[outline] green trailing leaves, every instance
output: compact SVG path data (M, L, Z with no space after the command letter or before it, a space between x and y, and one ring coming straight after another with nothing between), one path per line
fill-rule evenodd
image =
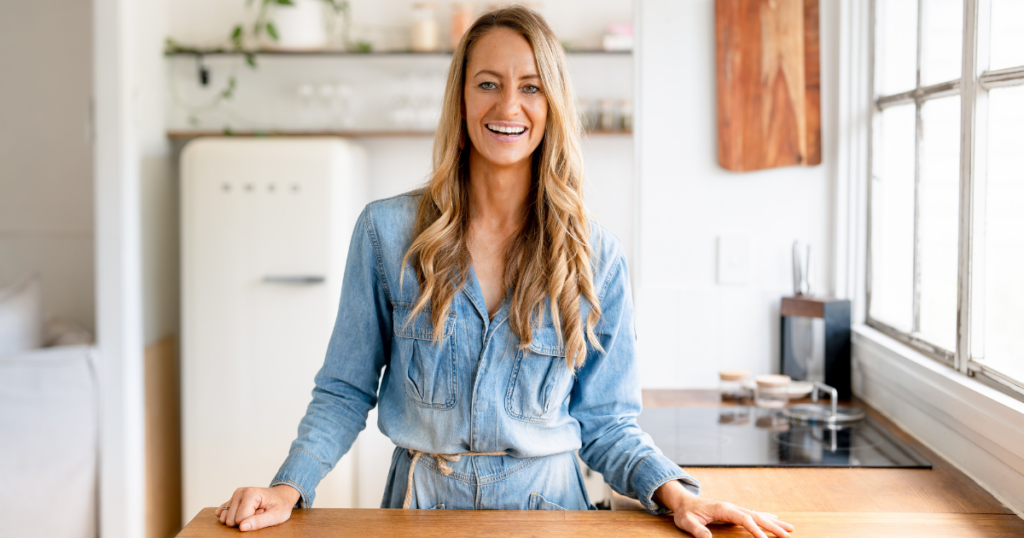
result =
M242 49L243 43L243 29L241 25L236 25L233 29L230 36L230 41L233 47L236 51Z
M236 87L236 78L233 76L229 77L227 85L224 90L221 91L220 97L225 100L229 100L233 97Z
M266 30L268 34L272 39L276 41L279 39L278 35L277 30L273 22L266 22Z

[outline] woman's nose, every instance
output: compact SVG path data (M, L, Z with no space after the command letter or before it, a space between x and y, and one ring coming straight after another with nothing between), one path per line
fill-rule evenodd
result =
M509 117L514 116L518 113L520 105L518 92L514 89L509 89L502 92L498 106L498 112L502 114L502 116Z

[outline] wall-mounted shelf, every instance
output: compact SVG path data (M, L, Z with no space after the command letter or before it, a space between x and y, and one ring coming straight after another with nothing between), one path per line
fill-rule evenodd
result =
M174 140L183 140L204 137L221 137L225 136L244 137L336 137L359 138L384 137L431 137L435 136L435 131L421 131L397 130L391 131L387 130L367 131L350 130L342 131L232 131L228 133L221 131L197 131L183 130L179 131L167 131L167 138ZM612 130L593 130L587 132L586 135L619 135L628 136L632 135L632 131Z
M165 51L165 56L196 56L235 55L240 56L248 54L276 56L308 56L339 57L364 57L401 56L415 56L426 57L451 56L452 52L448 51L430 52L397 51L381 51L365 52L334 50L295 51L273 50L247 50L237 51L232 49L218 48L198 48L179 47ZM633 51L608 51L595 49L593 50L571 50L565 51L570 55L614 55L618 56L631 55Z

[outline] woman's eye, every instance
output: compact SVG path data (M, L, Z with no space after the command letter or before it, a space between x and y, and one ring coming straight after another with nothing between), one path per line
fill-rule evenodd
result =
M480 89L489 90L495 89L498 87L492 82L484 82L479 85Z
M540 91L539 87L532 85L528 85L523 88L523 91L527 92L528 93L532 94L537 93Z

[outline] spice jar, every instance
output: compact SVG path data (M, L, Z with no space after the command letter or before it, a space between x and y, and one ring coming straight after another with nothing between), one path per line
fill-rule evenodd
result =
M622 100L619 104L619 108L621 119L621 129L625 131L633 131L633 111L632 102L629 100Z
M751 374L749 370L735 369L737 370L722 370L719 372L720 380L720 396L722 401L737 401L749 396L749 392L743 385L743 381L748 378Z
M582 129L589 131L594 128L595 120L593 113L591 109L590 102L586 99L579 99L577 103L577 111Z
M423 2L413 4L413 23L411 31L411 49L415 52L434 52L438 51L438 25L435 15L435 7L433 3Z
M600 100L598 104L598 129L606 131L610 131L615 130L616 124L615 111L612 100Z
M788 402L788 387L791 381L791 377L784 375L762 375L755 378L756 385L755 400L755 405L764 408L781 408L786 406Z
M450 29L450 41L452 50L457 49L462 37L470 27L474 21L474 15L475 7L472 2L456 2L452 4L452 15Z

